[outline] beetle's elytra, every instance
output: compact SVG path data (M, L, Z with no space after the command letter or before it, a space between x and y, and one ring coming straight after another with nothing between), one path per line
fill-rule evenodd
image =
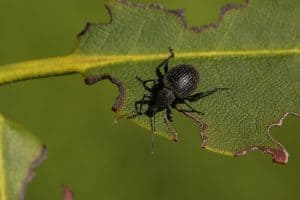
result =
M164 86L172 91L176 97L181 98L185 98L192 94L194 92L198 85L199 81L199 75L198 71L191 65L183 64L182 65L178 65L174 67L170 70L164 75L163 82Z

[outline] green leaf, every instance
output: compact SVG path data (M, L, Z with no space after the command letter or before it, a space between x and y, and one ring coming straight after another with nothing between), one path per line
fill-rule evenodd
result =
M176 58L169 61L171 66L184 63L193 64L200 74L200 82L197 92L202 92L218 88L229 88L229 90L219 92L193 103L192 106L206 115L200 116L194 114L184 113L199 124L204 148L224 154L235 156L243 155L250 151L258 149L271 154L275 162L284 163L288 162L288 154L284 147L270 137L270 128L276 125L281 125L283 119L289 114L300 115L300 47L300 29L299 25L300 13L300 4L295 0L275 0L271 2L267 0L253 0L242 4L234 4L223 7L220 18L215 23L198 27L189 27L184 19L184 14L180 11L168 10L157 4L153 5L136 4L125 1L113 1L107 5L112 18L110 24L88 24L84 30L79 34L78 46L74 53L68 56L27 62L0 67L0 84L37 77L79 72L86 77L93 77L105 74L101 79L109 79L120 87L121 94L113 108L120 115L130 115L134 109L135 101L140 100L147 91L136 78L136 75L144 80L155 78L155 69L161 62L169 56L168 47L173 47ZM172 139L172 128L164 120L165 112L160 112L155 117L157 134ZM151 119L144 115L131 120L147 129L151 129Z
M33 178L34 174L33 169L41 163L45 159L46 149L35 137L26 131L22 128L11 122L5 119L0 115L0 199L5 200L24 199L25 192L28 182Z

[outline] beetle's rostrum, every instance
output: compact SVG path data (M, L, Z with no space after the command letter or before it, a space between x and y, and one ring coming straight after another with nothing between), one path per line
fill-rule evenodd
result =
M169 49L171 55L161 63L156 69L156 79L143 80L138 77L135 78L142 83L144 88L150 93L148 94L144 94L142 99L135 102L135 109L134 114L128 118L134 118L140 115L146 114L148 116L152 118L155 117L155 114L161 111L166 110L165 121L168 126L173 120L172 108L180 112L185 112L197 113L202 115L205 114L193 108L189 103L196 101L202 98L213 94L219 91L225 90L229 88L217 88L204 92L200 92L193 94L198 86L199 84L199 73L193 65L187 64L180 64L173 67L169 70L169 60L174 57L173 49ZM170 127L172 131L173 135L173 140L176 141L178 140L176 132ZM186 105L188 109L179 108L180 103ZM148 105L148 109L145 112L143 108L145 104ZM152 131L155 132L155 123L152 126ZM151 87L147 84L151 82L154 83ZM162 66L164 73L161 72Z

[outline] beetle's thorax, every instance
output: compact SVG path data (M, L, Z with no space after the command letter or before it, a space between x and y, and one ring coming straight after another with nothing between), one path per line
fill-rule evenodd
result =
M167 88L163 88L163 89L159 91L156 99L156 106L157 106L162 109L167 107L170 106L175 99L175 96L171 90Z

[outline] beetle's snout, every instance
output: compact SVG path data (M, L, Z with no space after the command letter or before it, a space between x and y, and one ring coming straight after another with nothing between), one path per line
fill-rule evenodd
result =
M159 110L159 106L155 105L151 107L150 106L149 114L148 112L149 117L153 117Z

